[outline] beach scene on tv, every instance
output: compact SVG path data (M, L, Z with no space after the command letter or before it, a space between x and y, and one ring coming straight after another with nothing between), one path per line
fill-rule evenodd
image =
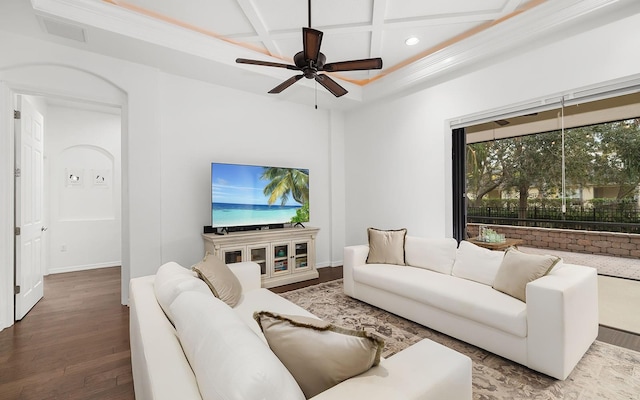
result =
M309 173L307 169L212 163L211 168L212 200L212 227L226 227L309 222Z

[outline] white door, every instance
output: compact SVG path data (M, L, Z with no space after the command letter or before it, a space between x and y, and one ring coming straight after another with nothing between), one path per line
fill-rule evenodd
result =
M20 288L15 297L15 320L21 320L28 312L43 296L43 250L42 239L43 233L46 229L43 223L43 117L23 96L18 96L16 107L20 114L20 119L15 119L15 158L16 168L15 189L16 193L15 206L15 224L16 228L15 245L16 264L15 269L16 284Z

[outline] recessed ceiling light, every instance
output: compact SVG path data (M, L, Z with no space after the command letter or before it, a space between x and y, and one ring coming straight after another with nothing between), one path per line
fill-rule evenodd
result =
M416 44L420 41L418 37L413 36L411 37L410 37L405 40L405 44L409 46L417 45Z

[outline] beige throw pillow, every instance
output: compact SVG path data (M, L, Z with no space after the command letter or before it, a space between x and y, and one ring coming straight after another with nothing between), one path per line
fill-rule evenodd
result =
M526 303L526 285L535 280L548 274L557 263L561 260L559 257L550 255L539 255L523 253L514 248L509 248L505 253L501 264L493 284L493 288L507 294L520 300Z
M347 329L314 318L283 315L263 311L254 313L254 317L260 326L272 350L293 376L308 399L347 379L360 374L379 364L381 352L384 346L384 340L364 331Z
M200 262L192 267L192 268L204 282L208 285L215 297L223 301L231 307L233 307L239 302L242 291L241 285L237 277L223 261L207 252L204 259Z
M387 264L406 265L405 260L405 240L407 231L405 228L397 230L381 230L373 228L368 228L369 253L366 262L370 264Z

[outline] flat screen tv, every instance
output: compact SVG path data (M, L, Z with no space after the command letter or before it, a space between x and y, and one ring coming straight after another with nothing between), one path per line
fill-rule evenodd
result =
M245 226L259 226L303 223L309 221L309 169L218 163L211 163L211 215L213 228L225 228Z

